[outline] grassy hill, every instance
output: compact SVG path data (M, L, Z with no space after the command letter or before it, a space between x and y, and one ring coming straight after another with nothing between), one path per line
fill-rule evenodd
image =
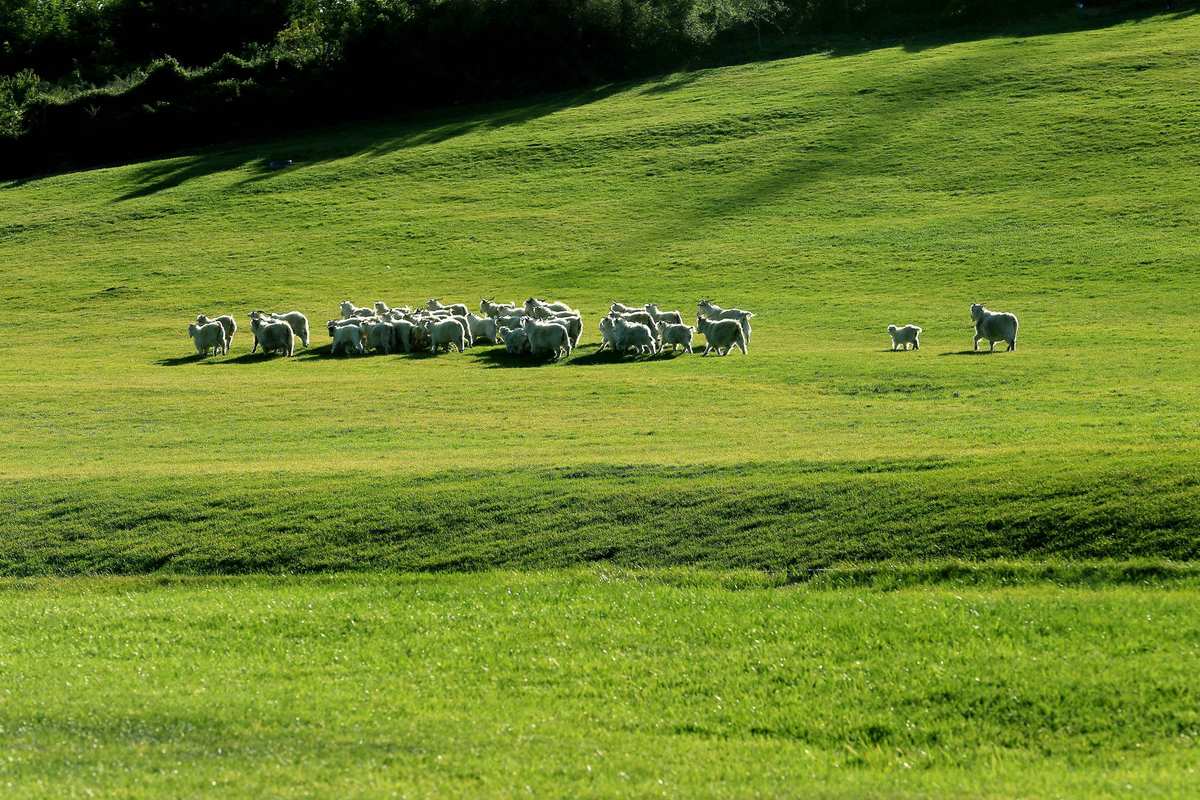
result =
M1195 559L1200 553L1200 366L1193 347L1200 268L1195 244L1199 18L1157 17L1094 30L810 55L685 74L402 124L358 126L147 163L9 184L0 191L0 256L5 314L0 319L0 571L9 574L565 566L598 559L623 564L806 569L841 562L1054 557ZM460 356L327 358L323 332L293 360L250 357L248 331L239 332L231 356L195 361L183 328L197 312L236 314L244 329L251 308L302 309L318 329L343 299L413 303L434 296L475 304L482 294L520 300L532 294L566 300L585 312L585 345L569 362L526 369L484 346ZM613 360L595 354L597 317L612 299L692 310L701 296L757 312L750 357ZM969 303L1017 312L1023 329L1017 353L970 354ZM888 353L887 323L923 325L920 353ZM271 172L266 160L292 157L295 167Z

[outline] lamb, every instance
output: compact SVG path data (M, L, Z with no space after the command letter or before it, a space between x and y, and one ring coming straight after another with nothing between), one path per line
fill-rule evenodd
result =
M496 303L492 298L481 298L480 305L480 309L481 313L490 318L495 318L500 316L506 312L512 311L516 309L516 303Z
M904 350L908 350L910 343L914 349L919 350L919 335L923 329L915 325L908 324L903 326L889 325L887 329L892 341L892 349L894 352L898 348Z
M745 356L747 351L745 332L738 320L730 319L710 320L703 316L698 316L696 328L706 337L706 347L701 356L707 356L711 350L716 349L718 355L726 356L734 345L738 346Z
M346 299L340 304L340 308L343 318L360 317L367 317L374 316L375 312L370 309L362 307L358 307Z
M683 325L683 319L680 311L660 311L656 304L646 304L645 311L655 320L656 324L664 322L679 325Z
M487 340L494 343L497 342L497 324L495 318L479 317L470 312L466 317L472 339L472 343L477 340Z
M465 333L462 324L456 319L452 318L438 321L428 320L422 324L430 340L430 351L436 353L439 348L444 348L448 351L453 344L459 352L463 352L466 346Z
M541 355L552 354L554 361L565 355L570 355L571 351L570 336L565 325L553 322L541 322L527 317L523 324L530 352L534 355Z
M528 338L523 328L509 328L505 327L498 330L498 334L503 341L507 352L511 354L517 355L529 352L529 347Z
M276 313L257 311L251 314L252 317L256 315L269 317L276 320L286 322L292 329L294 334L300 338L302 343L306 349L309 345L309 324L306 316L302 313L298 311L293 311L282 313Z
M335 325L331 323L328 329L333 340L330 350L331 355L336 355L340 349L343 354L348 354L351 348L357 354L361 355L365 353L363 342L363 331L361 326L354 324Z
M711 320L719 320L730 319L737 320L741 326L744 334L745 342L747 346L751 338L751 328L749 320L755 316L752 312L736 309L723 309L706 298L698 302L698 315Z
M659 349L657 338L650 327L640 323L632 322L620 315L613 318L613 334L614 348L619 352L635 350L639 353L656 354Z
M223 327L225 334L225 352L227 353L232 344L233 338L237 330L236 320L231 315L222 315L210 320L205 314L199 314L196 319L196 325L202 327L212 322L217 322Z
M188 327L188 334L193 340L198 355L207 356L210 347L215 355L228 353L228 341L225 327L216 321L203 324L191 323Z
M426 301L426 308L431 311L447 311L457 316L466 317L468 310L465 304L459 304L443 305L437 298L432 298Z
M974 350L978 351L978 345L981 338L989 341L989 352L994 352L994 345L996 341L1004 341L1008 344L1007 351L1015 351L1018 328L1018 321L1014 314L1003 312L994 312L987 309L981 304L972 304L970 308L971 316L975 326L975 334L973 342Z
M686 353L693 353L692 341L695 328L685 325L660 322L658 326L658 339L664 344L662 348L664 352L667 345L671 345L671 352L675 352L677 346L682 345Z
M263 317L252 317L251 322L251 328L256 340L255 346L262 346L264 353L279 352L288 357L294 355L294 333L291 327L285 322Z

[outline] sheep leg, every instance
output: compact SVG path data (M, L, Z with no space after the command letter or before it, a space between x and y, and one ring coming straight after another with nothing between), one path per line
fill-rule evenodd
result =
M743 355L747 355L748 351L745 342L740 341L735 343L739 348L742 351ZM728 349L730 350L733 348L731 347Z
M994 351L994 340L989 340L989 353Z
M1008 351L1010 352L1015 350L1015 338L1013 339L1008 341Z
M915 350L919 350L919 339L914 339L913 345L913 349Z
M977 353L978 349L978 345L979 341L982 337L977 333L973 341L973 348Z
M702 357L708 355L712 348L712 344L707 344L702 354Z

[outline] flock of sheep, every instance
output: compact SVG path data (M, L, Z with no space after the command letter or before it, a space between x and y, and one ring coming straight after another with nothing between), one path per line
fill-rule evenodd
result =
M363 354L369 349L385 353L463 350L478 343L502 344L510 354L561 359L578 347L583 326L581 313L564 303L530 297L523 305L480 300L480 316L468 310L465 304L445 304L430 298L423 309L391 308L381 301L366 309L344 300L340 306L341 317L325 323L332 342L330 354ZM680 311L662 311L653 303L638 308L615 302L599 324L602 341L599 350L651 355L680 348L692 354L694 333L701 333L707 342L703 354L727 355L735 346L747 355L754 313L738 309L724 309L706 299L698 302L696 326L685 325ZM265 353L294 354L296 338L309 347L309 323L300 311L281 313L254 311L249 316L254 342L251 353L261 347ZM971 316L975 327L974 350L985 339L993 352L996 341L1005 341L1010 351L1015 349L1019 321L1012 313L990 311L979 303L971 305ZM199 355L228 353L238 325L232 316L224 315L212 319L202 314L187 328ZM920 349L921 327L888 325L893 350Z
M530 297L521 305L481 299L480 316L468 310L465 304L442 304L437 298L426 301L425 308L392 307L377 301L372 309L344 301L340 305L341 316L325 323L331 340L330 354L363 354L370 349L385 353L462 350L481 342L503 345L509 353L559 360L579 346L583 328L582 314L565 303ZM609 349L617 353L654 354L682 347L685 352L693 353L693 337L697 330L707 339L703 356L713 351L724 357L735 346L747 355L753 312L722 308L706 299L697 304L697 326L685 325L680 311L661 311L655 303L635 308L614 301L607 316L600 321L601 350ZM293 356L297 337L305 347L309 347L309 322L302 312L275 313L256 310L249 315L254 342L251 353L261 347L264 352ZM210 318L202 313L187 329L200 355L228 353L238 325L231 315Z

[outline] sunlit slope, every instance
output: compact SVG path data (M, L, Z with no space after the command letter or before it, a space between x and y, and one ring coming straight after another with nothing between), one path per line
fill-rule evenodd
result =
M3 314L0 318L0 493L14 512L0 521L0 561L7 571L292 568L562 564L584 559L753 565L956 555L1196 556L1200 549L1200 368L1195 347L1200 138L1200 19L1162 17L1095 30L803 57L718 69L404 124L361 126L177 159L43 179L1 189ZM586 347L568 363L521 370L486 347L438 358L327 359L318 348L289 361L250 358L244 329L230 357L194 363L183 327L194 313L302 309L318 329L340 302L521 299L531 294L568 300L586 313L585 344L595 346L597 316L613 298L693 311L700 296L757 312L750 357L608 362ZM1017 353L970 357L970 302L1018 313L1022 331ZM923 325L920 353L888 353L887 323ZM271 158L294 158L291 170L266 170Z

